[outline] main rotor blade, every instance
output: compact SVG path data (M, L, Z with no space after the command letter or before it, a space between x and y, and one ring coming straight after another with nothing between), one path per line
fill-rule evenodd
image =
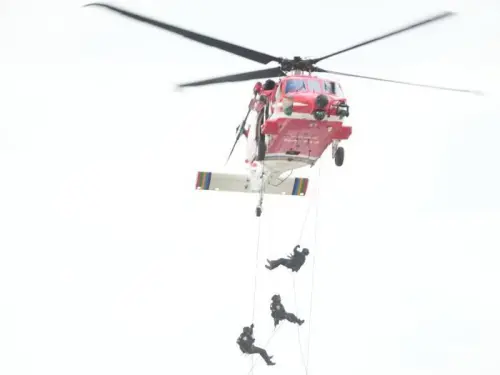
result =
M177 34L187 38L209 46L223 50L230 53L264 64L274 61L280 63L283 59L263 53L240 46L191 31L175 26L147 17L110 5L103 3L91 3L84 5L84 7L93 6L100 6L116 12L127 17L146 23Z
M404 32L439 20L455 15L457 13L447 11L426 19L420 21L412 24L403 28L398 29L393 31L377 37L360 43L355 45L322 57L316 59L312 59L312 63L315 64L323 60L331 57L354 49L359 47L364 46L369 44Z
M272 68L261 70L253 71L231 75L218 77L205 80L188 83L178 85L179 88L185 87L189 87L200 86L218 83L233 82L237 82L250 80L254 79L269 78L285 75L279 67L274 67L276 68Z
M318 72L330 73L343 76L347 76L351 77L360 78L373 80L386 82L416 86L436 89L461 92L472 93L478 95L483 95L483 92L475 90L460 89L429 85L415 83L400 81L386 79L371 77L352 74L333 71L326 70L321 68L314 69Z

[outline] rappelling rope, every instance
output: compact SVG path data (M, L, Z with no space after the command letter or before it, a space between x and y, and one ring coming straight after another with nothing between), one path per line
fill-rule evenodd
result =
M299 345L302 363L304 367L304 368L307 375L308 371L307 364L305 360L304 355L302 348L302 345L300 333L300 328L301 327L297 326L297 330ZM295 310L297 313L298 309L298 306L296 294L295 283L295 278L292 274L293 285L295 301L295 306L296 306Z
M257 241L256 248L255 265L254 286L253 304L252 319L252 323L254 322L255 314L255 304L256 300L257 282L258 266L259 256L260 245L261 223L261 219L259 216L257 219ZM265 165L263 160L262 162L262 173L264 173L265 169ZM262 190L265 187L261 187Z
M253 304L252 319L252 323L254 322L255 314L255 307L256 297L257 285L258 263L259 257L260 241L261 225L261 221L260 216L257 221L258 221L257 226L258 226L257 233L257 242L255 260L255 268L254 283Z
M315 267L315 262L318 251L317 228L318 224L319 210L320 186L321 174L321 166L319 166L318 171L318 183L316 197L317 200L315 216L314 236L315 254L313 257L312 271L311 280L311 293L310 300L309 323L309 334L307 346L307 360L306 367L309 368L310 352L311 330L311 325L313 302L314 283ZM306 373L307 375L307 369Z
M317 235L316 231L318 212L318 204L320 177L320 165L318 168L318 185L315 200L311 198L307 208L297 244L300 244L309 214L313 201L315 201L316 205L315 239L315 249L317 246ZM255 264L256 263L254 283L253 309L252 316L252 322L254 322L255 314L255 308L257 284L258 265L260 245L261 223L260 216L258 220L257 241L256 256ZM309 330L309 334L307 346L307 361L305 360L301 341L299 326L298 329L298 338L302 361L305 369L306 375L308 374L310 340L310 328ZM281 326L280 324L272 333L264 347L265 350L272 339ZM311 325L313 282L311 283L311 297L309 319L309 328ZM293 285L296 309L298 308L295 284L295 279L292 274ZM253 371L256 365L254 355L252 355L252 366L248 373L253 375ZM315 257L313 254L313 267L312 278L314 281L314 273Z
M304 216L304 221L303 221L301 230L298 237L297 244L300 244L300 242L302 238L305 227L306 221L307 223L307 217L308 219L310 208L311 210L313 200L311 199L310 199L306 212Z
M302 362L305 369L306 375L308 375L310 346L311 330L312 307L313 301L314 278L315 261L316 257L315 255L317 251L317 231L319 199L320 183L320 177L321 163L318 167L318 173L316 194L314 198L316 205L316 210L314 230L314 248L315 254L311 257L313 257L311 289L310 303L309 320L309 336L307 342L307 361L305 360L303 352L299 326L297 326L297 331L299 344ZM296 243L300 244L307 219L309 211L312 206L313 199L311 199L309 206L306 212L305 218L303 224L300 234L299 239ZM296 310L294 311L298 312L297 293L296 294L295 278L293 274L291 274L293 285L295 304Z
M255 266L254 287L253 300L252 323L254 323L255 315L256 299L257 283L258 265L259 255L260 245L261 223L261 219L259 216L257 222L258 220L257 227L258 225L257 234L257 244L256 249ZM249 373L253 375L253 369L255 365L255 359L253 355L252 354L251 360L252 364Z
M305 214L298 240L297 239L297 244L300 244L302 239L303 233L306 225L310 210L314 202L316 197L311 197ZM298 338L302 364L304 367L306 374L308 373L307 365L304 354L302 342L300 332L300 328L301 327L297 326L297 334ZM294 297L295 305L295 312L298 313L298 306L295 283L295 277L293 273L291 273L292 280L293 284Z
M257 219L258 223L257 224L258 227L257 232L257 240L256 249L255 264L254 287L253 299L252 322L254 324L255 316L256 300L257 284L257 280L259 260L260 241L261 227L261 219L259 216ZM255 356L252 356L252 364L251 368L249 372L253 375L253 369L255 366ZM264 161L262 161L262 173L264 173L265 169ZM274 334L274 331L271 337L272 338ZM261 189L265 189L262 186ZM271 340L269 338L268 342Z

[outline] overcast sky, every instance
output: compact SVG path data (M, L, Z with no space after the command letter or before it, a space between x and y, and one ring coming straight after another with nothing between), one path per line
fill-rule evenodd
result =
M247 374L252 361L241 354L235 342L244 325L251 324L258 223L254 213L257 196L194 191L197 170L244 172L244 143L239 144L228 167L224 168L237 126L245 114L254 82L246 82L175 91L175 83L260 68L264 66L118 16L102 8L80 8L85 2L4 0L0 2L0 329L0 374L39 375ZM345 143L345 166L336 168L328 148L317 168L297 171L293 175L312 178L307 198L265 197L261 226L255 317L256 344L264 346L274 330L269 308L271 295L281 293L285 307L307 321L299 332L310 374L367 375L498 375L500 371L500 273L500 184L498 139L500 5L495 1L287 1L121 1L113 4L273 55L319 57L443 10L459 11L459 16L323 61L323 69L486 91L484 97L347 78L340 79L351 106L352 138ZM254 374L304 375L297 328L286 321L267 346L277 365L269 368L257 357ZM308 204L312 204L301 242L312 254L294 280L284 269L265 270L265 259L287 255L298 242ZM308 312L313 295L312 320Z

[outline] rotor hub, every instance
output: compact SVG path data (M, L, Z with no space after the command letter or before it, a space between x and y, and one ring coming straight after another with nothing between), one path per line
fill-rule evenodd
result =
M287 59L283 59L281 63L281 70L285 72L296 71L305 71L309 72L313 70L315 68L314 67L311 60L305 60L298 56L294 56L293 60Z

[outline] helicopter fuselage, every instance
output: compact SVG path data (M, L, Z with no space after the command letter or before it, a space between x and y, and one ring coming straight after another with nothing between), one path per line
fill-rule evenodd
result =
M288 171L308 166L313 166L332 142L337 147L340 141L348 139L352 132L352 127L343 125L345 118L349 116L349 109L346 100L338 83L307 75L294 75L283 78L270 90L261 90L261 84L257 82L254 92L258 97L249 102L253 112L249 122L247 152L246 163L263 163L265 169L278 176Z

